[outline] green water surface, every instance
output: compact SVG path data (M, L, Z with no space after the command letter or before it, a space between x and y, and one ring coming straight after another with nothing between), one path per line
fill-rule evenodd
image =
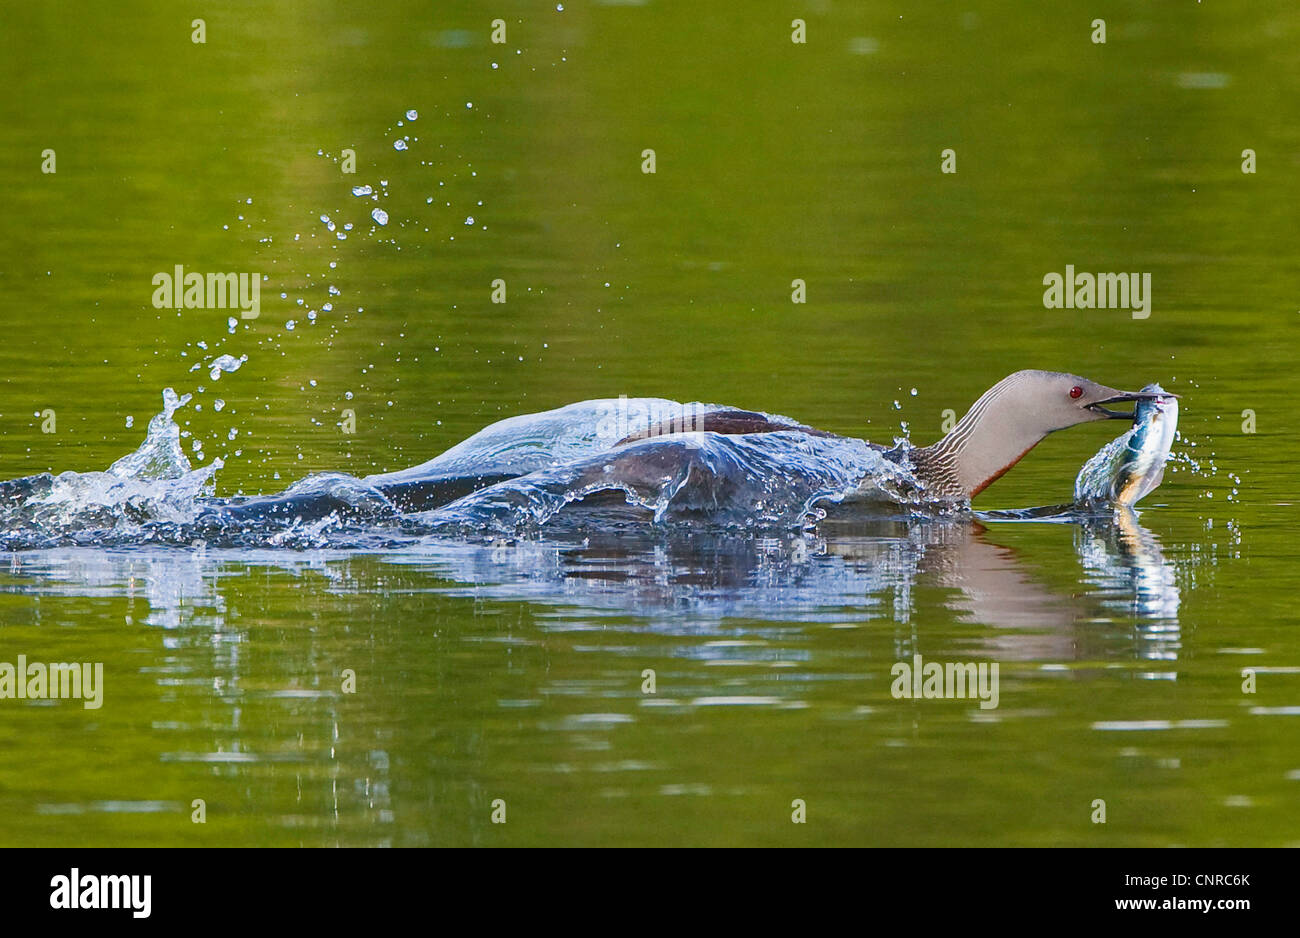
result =
M529 592L527 569L555 557L517 552L476 572L436 554L70 550L0 557L0 659L102 662L104 705L0 700L0 845L1300 845L1300 636L1296 604L1297 215L1300 205L1300 11L1294 3L1013 2L903 3L446 2L153 4L127 3L3 4L0 25L0 176L6 184L0 249L0 477L101 469L137 446L168 385L204 404L178 417L207 460L220 455L219 494L271 492L314 471L381 472L420 462L500 417L619 394L721 402L779 413L846 435L929 442L986 387L1017 368L1065 369L1122 388L1158 381L1182 397L1180 460L1141 508L1165 605L1151 608L1138 585L1096 577L1082 533L1067 525L966 525L931 567L891 580L841 614L706 615L625 581L620 550L654 559L655 544L616 537L570 546L571 580L597 580L616 601ZM989 509L1065 502L1080 464L1118 431L1099 423L1052 436L976 503ZM151 277L174 269L263 273L261 316L228 327L225 309L156 310ZM917 651L929 660L999 662L1000 706L892 697L890 666ZM1078 269L1151 273L1151 311L1044 308L1043 276ZM731 570L709 547L660 544L664 583L762 587L765 561ZM870 567L901 532L829 524L811 541L813 556ZM217 382L196 366L220 351L249 359ZM794 533L754 545L754 556L788 556Z

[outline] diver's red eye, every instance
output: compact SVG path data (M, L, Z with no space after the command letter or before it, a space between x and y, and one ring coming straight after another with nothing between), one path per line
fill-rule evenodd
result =
M1083 388L1079 386L1075 386L1069 391L1069 396L1073 399L1077 399L1082 396L1083 392Z

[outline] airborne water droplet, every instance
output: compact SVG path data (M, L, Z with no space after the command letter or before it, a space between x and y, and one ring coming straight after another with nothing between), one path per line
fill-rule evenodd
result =
M228 354L223 354L212 361L210 365L210 378L215 381L220 379L221 372L232 373L238 370L247 359L247 356L242 356L237 359Z

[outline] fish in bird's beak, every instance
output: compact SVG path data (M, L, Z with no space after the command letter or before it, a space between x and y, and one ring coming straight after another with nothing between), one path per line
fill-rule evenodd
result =
M1119 391L1115 390L1113 395L1086 405L1086 409L1110 419L1135 419L1136 411L1117 411L1111 409L1106 405L1158 400L1178 397L1178 395L1163 391L1144 390L1140 391Z
M1118 438L1105 446L1082 468L1076 480L1075 495L1077 505L1105 503L1130 507L1160 485L1177 430L1179 407L1175 395L1163 391L1157 383L1144 387L1135 400L1134 425Z

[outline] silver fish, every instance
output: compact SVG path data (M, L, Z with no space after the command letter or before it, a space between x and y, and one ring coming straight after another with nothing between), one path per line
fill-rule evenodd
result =
M1176 433L1178 418L1178 401L1157 384L1149 384L1141 391L1158 393L1163 396L1138 401L1135 406L1133 426L1125 433L1105 446L1082 467L1075 482L1075 499L1078 504L1107 502L1122 506L1131 506L1159 486L1163 478L1164 469Z

